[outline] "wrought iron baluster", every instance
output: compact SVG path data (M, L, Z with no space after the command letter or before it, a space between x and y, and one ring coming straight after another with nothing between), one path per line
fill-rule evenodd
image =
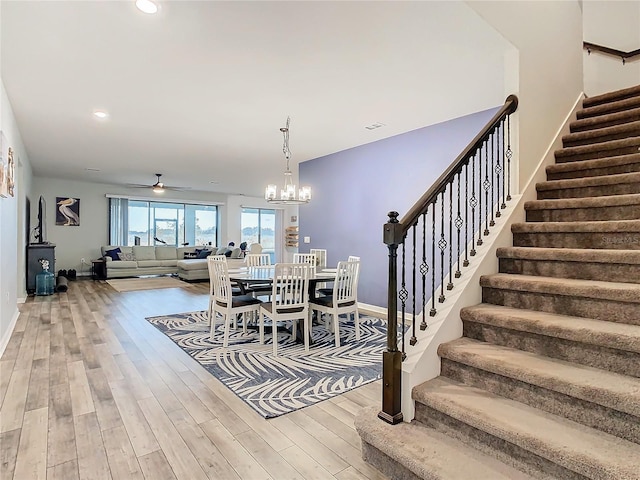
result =
M507 116L507 149L505 154L507 159L507 201L511 200L510 188L511 178L511 163L512 151L510 145L510 116Z
M422 278L422 319L420 329L424 331L428 327L425 319L426 307L426 275L429 271L429 267L426 261L426 225L428 208L422 216L422 262L420 266L420 271Z
M401 322L400 326L401 338L401 344L402 360L406 359L405 342L405 334L404 327L406 323L406 301L408 297L408 292L406 288L406 236L401 245L402 247L402 257L401 288L399 294L399 298L401 302Z
M436 239L435 241L436 229L435 209L437 198L432 205L433 210L432 211L432 265L431 269L432 273L431 292L432 306L430 312L430 316L435 316L437 312L435 305L435 274L436 270L435 257Z
M482 189L483 191L482 182L482 144L478 150L479 154L478 171L479 169L478 182L478 195L479 199L478 218L478 237L476 243L479 247L483 244L482 233L482 211L483 213L482 204Z
M439 298L439 302L442 303L444 302L446 298L444 294L444 273L445 269L444 256L444 251L447 246L447 242L445 238L444 229L444 220L445 200L444 195L446 190L446 186L441 195L442 202L441 213L441 234L440 239L438 242L438 247L440 250L440 259L441 285L441 290Z
M453 261L452 255L453 251L453 219L452 215L453 211L453 179L449 185L449 205L448 203L449 211L449 250L449 282L447 285L447 290L452 290L454 286L452 282L453 277L452 273ZM444 206L444 200L443 202L443 208Z
M460 264L461 252L460 238L461 230L463 223L461 216L460 208L461 188L461 171L457 171L457 215L455 221L455 226L457 230L457 269L455 273L455 278L460 278L461 276Z
M494 178L493 174L494 170L494 157L495 153L494 148L494 140L495 134L494 136L495 131L492 131L490 136L491 154L491 170L487 172L490 178L491 186L491 192L490 196L491 200L491 204L489 206L491 213L491 219L489 225L494 226L495 225L493 209L494 204Z
M485 237L489 235L489 215L488 213L490 208L489 205L489 191L490 187L489 176L489 168L488 159L489 155L488 138L484 142L485 154L485 179L483 183L483 187L485 191L485 228L483 233ZM493 211L492 206L490 211Z
M472 190L472 195L469 203L471 206L471 231L472 243L471 247L470 256L476 256L475 243L475 209L478 204L475 191L475 165L476 155L474 154L472 158L472 176L471 180Z
M464 245L465 257L463 262L463 266L466 267L469 265L468 252L468 209L469 205L468 186L468 170L469 160L465 164L465 208L465 212L464 227L465 225L464 234Z
M503 122L500 122L497 127L496 145L497 153L497 159L496 172L498 187L497 205L496 212L496 217L501 217L501 211L499 210L506 208L505 202L504 179L504 170L502 160L503 144L500 143L502 139L503 133ZM502 186L502 202L500 202L500 189Z
M417 342L416 331L416 227L415 223L412 228L412 236L413 240L412 249L412 312L413 316L412 321L412 335L410 341L410 345L414 346Z

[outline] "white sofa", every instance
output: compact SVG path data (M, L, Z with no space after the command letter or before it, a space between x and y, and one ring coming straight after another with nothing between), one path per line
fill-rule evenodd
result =
M178 274L178 261L184 259L185 253L194 254L196 248L205 248L203 247L182 247L160 246L128 246L109 245L101 247L102 255L106 262L106 268L107 278L115 278L147 275ZM130 255L132 253L135 259L129 260L116 260L107 254L108 251L112 251L119 248L122 253Z
M207 258L185 258L185 254L194 255L197 249L212 249L216 254L216 247L207 246L195 247L147 246L126 246L109 245L101 247L102 256L106 263L107 278L116 278L149 275L176 274L183 280L209 280ZM241 256L240 248L232 250L232 257L227 259L231 268L244 265L244 258L232 258ZM106 253L119 248L126 256L133 255L134 259L128 260L116 260Z

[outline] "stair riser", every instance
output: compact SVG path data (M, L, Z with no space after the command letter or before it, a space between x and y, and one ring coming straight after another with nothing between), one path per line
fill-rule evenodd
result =
M446 359L442 359L441 375L469 385L478 387L506 398L521 402L542 410L626 439L633 442L640 443L640 421L637 417L544 388Z
M582 121L572 122L570 125L570 133L578 133L588 131L625 124L630 122L639 121L640 119L640 108L631 112L626 112L623 114L618 114L615 118L604 119L600 121L587 121L589 122Z
M555 260L539 260L504 258L499 258L499 272L503 273L550 277L607 281L629 283L640 283L640 265L578 262Z
M613 133L597 135L594 135L589 138L583 138L585 134L578 134L576 139L573 135L568 135L563 138L563 146L564 148L596 144L608 141L624 139L634 136L640 136L640 129L632 127Z
M590 233L578 232L546 232L540 233L529 232L525 233L513 233L513 246L522 247L533 247L556 248L577 248L600 249L627 250L640 250L640 233L636 232L606 232Z
M482 301L486 303L530 310L560 314L628 324L640 325L640 315L638 315L640 304L636 303L627 303L611 300L543 293L500 289L489 287L482 287Z
M544 209L526 210L526 218L527 222L562 222L595 221L628 220L635 220L640 218L640 205L636 204L630 205L620 205L597 207L573 208Z
M605 158L610 157L638 153L638 145L632 145L613 149L601 150L573 154L566 156L565 155L561 156L556 155L556 163L564 163Z
M558 172L550 171L552 169L547 169L547 180L555 180L572 179L590 177L602 176L627 173L640 172L640 161L637 162L623 163L618 164L614 163L607 166L593 168Z
M572 480L587 480L587 477L559 465L528 450L489 433L476 428L420 402L416 402L415 419L424 424L461 441L487 454L495 457L506 464L519 469L537 478Z
M437 476L422 478L417 476L407 468L396 461L372 445L365 441L362 441L361 447L362 459L371 465L388 477L401 480L438 480Z
M517 330L495 325L464 320L463 325L463 336L490 343L510 347L559 359L631 376L640 377L640 354L627 351L554 337L552 332L548 335Z
M553 199L557 199L580 198L619 195L636 194L640 193L640 182L635 183L623 183L608 185L591 186L575 188L564 188L539 190L537 195L538 200Z
M640 97L636 96L632 96L625 99L620 99L620 103L614 103L602 104L597 106L587 107L577 112L576 116L578 120L588 118L610 114L621 112L636 108L640 106Z

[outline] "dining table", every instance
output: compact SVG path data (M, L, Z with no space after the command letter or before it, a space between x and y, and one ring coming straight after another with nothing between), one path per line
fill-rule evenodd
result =
M262 266L242 267L233 269L229 269L229 278L231 282L237 284L243 294L247 294L247 288L255 284L269 284L273 282L275 271L274 265L266 265ZM336 276L336 269L326 269L318 267L312 267L310 270L310 275L308 280L309 300L316 299L316 287L319 282L330 282L335 280Z
M232 284L235 283L240 288L241 294L247 294L247 289L256 284L272 284L275 273L275 269L274 265L266 265L264 266L238 267L240 268L229 269L229 278ZM308 282L309 301L316 298L316 287L319 282L328 282L335 281L336 275L336 269L324 269L320 267L311 267ZM301 324L299 321L296 337L297 342L301 343L304 338L301 329ZM310 344L314 343L310 337Z

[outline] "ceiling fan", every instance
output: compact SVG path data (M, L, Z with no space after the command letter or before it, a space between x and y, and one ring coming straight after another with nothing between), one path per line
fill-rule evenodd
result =
M127 187L138 188L150 188L155 193L162 193L166 190L180 191L183 190L190 190L190 187L178 187L165 185L161 180L162 174L156 172L157 182L151 185L145 184L128 184Z

